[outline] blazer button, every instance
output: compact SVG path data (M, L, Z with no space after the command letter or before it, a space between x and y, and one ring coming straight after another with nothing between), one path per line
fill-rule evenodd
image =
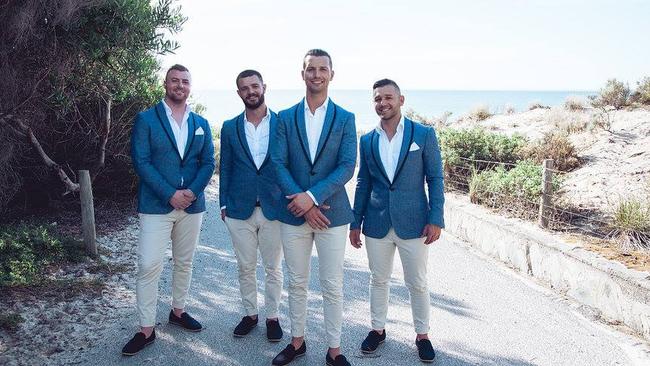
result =
M315 171L311 171L310 173L312 176L316 175L316 172Z
M390 191L394 191L395 189L396 188L391 186L389 189Z
M261 173L259 170L256 172L258 176L262 174Z

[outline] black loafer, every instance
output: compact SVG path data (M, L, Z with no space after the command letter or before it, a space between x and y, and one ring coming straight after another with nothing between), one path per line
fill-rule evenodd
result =
M132 356L138 353L144 348L154 342L155 338L156 340L155 329L147 339L144 333L140 332L136 333L132 339L124 346L122 350L122 354L126 356Z
M198 332L202 330L202 325L192 317L186 312L182 313L180 317L177 317L172 310L169 315L169 323L179 326L189 331Z
M362 343L361 348L362 353L369 354L374 353L377 349L380 344L384 343L386 336L386 331L384 330L381 335L374 330L371 330L366 337Z
M292 362L295 358L303 356L306 352L306 342L303 340L303 344L296 350L291 343L281 352L272 360L272 365L279 366L287 365Z
M416 341L416 345L418 349L419 358L423 362L429 363L433 361L435 357L435 353L431 343L428 339L420 339L422 340Z
M253 319L253 318L249 316L245 316L234 329L233 334L236 337L243 337L248 334L249 334L251 330L257 326L258 322L258 318Z
M344 355L341 354L337 356L333 360L327 351L326 358L326 364L329 366L351 366L351 365L347 360Z
M280 342L283 336L283 332L279 323L279 320L266 320L267 333L267 337L268 341L273 342Z

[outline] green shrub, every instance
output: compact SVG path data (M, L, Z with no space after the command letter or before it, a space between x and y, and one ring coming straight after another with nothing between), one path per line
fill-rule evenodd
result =
M637 90L633 93L632 97L633 101L642 104L646 105L650 105L650 77L646 77L637 83Z
M220 164L220 129L215 126L210 126L212 130L212 135L215 154L216 167L215 168L214 174L219 174Z
M60 262L77 262L85 258L82 245L78 242L68 238L61 238L53 232L52 226L21 225L0 227L0 286L28 285L40 281L48 265Z
M618 110L628 105L630 101L630 89L628 85L618 81L615 79L610 79L602 89L600 90L598 95L589 96L592 106L597 108L612 107Z
M469 193L471 202L488 206L494 208L501 208L513 213L517 216L531 218L537 215L538 204L542 189L542 167L531 161L525 160L518 163L512 169L507 170L502 166L480 172L475 172L471 177L469 184ZM559 186L559 179L554 177L553 190L557 190Z
M526 146L521 149L521 154L524 159L528 159L540 165L546 159L553 159L554 163L554 169L567 172L576 169L581 163L576 150L574 146L565 134L553 131L544 134L542 138Z
M612 229L613 236L616 237L621 249L625 250L634 249L650 249L650 204L645 200L634 198L630 198L619 203L614 212L613 218Z

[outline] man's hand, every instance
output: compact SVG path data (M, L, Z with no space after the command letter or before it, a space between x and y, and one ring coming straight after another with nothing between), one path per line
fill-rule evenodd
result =
M225 221L226 213L226 208L222 208L224 209L221 209L221 217L222 221Z
M424 228L421 237L426 237L424 244L426 245L430 244L435 241L438 240L441 234L441 228L435 225L431 224L427 224Z
M328 218L324 215L319 207L313 206L303 215L308 224L314 229L319 230L323 230L327 229L330 222Z
M186 189L182 191L184 196L188 198L191 202L196 200L196 197L194 193L189 189Z
M188 198L183 190L177 190L169 201L173 208L179 210L183 210L190 206L192 202L192 200Z
M288 206L288 210L296 217L301 217L304 215L315 205L314 202L306 192L302 192L291 195L285 197L291 200Z
M359 229L351 229L349 235L349 239L352 246L358 249L359 247L360 249L363 244L361 240L360 237L361 230Z

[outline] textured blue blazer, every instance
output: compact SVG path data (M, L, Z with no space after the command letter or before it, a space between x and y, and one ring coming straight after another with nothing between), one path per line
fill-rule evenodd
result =
M304 115L304 98L299 104L278 113L279 120L271 153L272 162L276 170L278 182L282 192L277 218L284 223L298 226L304 223L306 219L294 217L286 208L290 201L284 196L302 192L310 191L319 205L328 205L330 209L322 211L330 221L330 228L350 223L355 219L344 185L353 177L356 162L357 142L354 115L340 107L330 100L327 109L322 131L319 140L315 160L311 162Z
M191 112L188 118L188 138L182 160L171 127L162 102L153 107L138 114L135 119L131 139L131 155L134 168L139 178L138 191L138 212L146 214L166 214L174 210L169 201L177 190L189 189L194 193L197 199L184 211L188 213L197 213L205 211L205 200L203 191L209 182L215 167L214 149L210 127L207 121L197 114Z
M241 220L246 220L252 215L258 199L264 216L269 220L276 220L281 194L280 189L276 181L275 171L270 162L270 151L268 151L264 161L259 169L255 164L246 138L244 112L233 119L225 121L221 130L219 199L221 207L226 206L226 216ZM277 123L277 115L270 110L269 150L273 143L273 138Z
M432 224L444 228L443 206L444 202L443 171L440 150L434 129L404 118L404 136L393 182L389 180L382 163L379 152L379 133L374 129L360 138L360 167L358 173L354 204L355 222L349 227L354 230L363 227L364 235L374 238L382 238L386 236L390 228L393 227L398 237L406 240L420 237L426 224ZM428 187L428 200L425 191L425 181Z

